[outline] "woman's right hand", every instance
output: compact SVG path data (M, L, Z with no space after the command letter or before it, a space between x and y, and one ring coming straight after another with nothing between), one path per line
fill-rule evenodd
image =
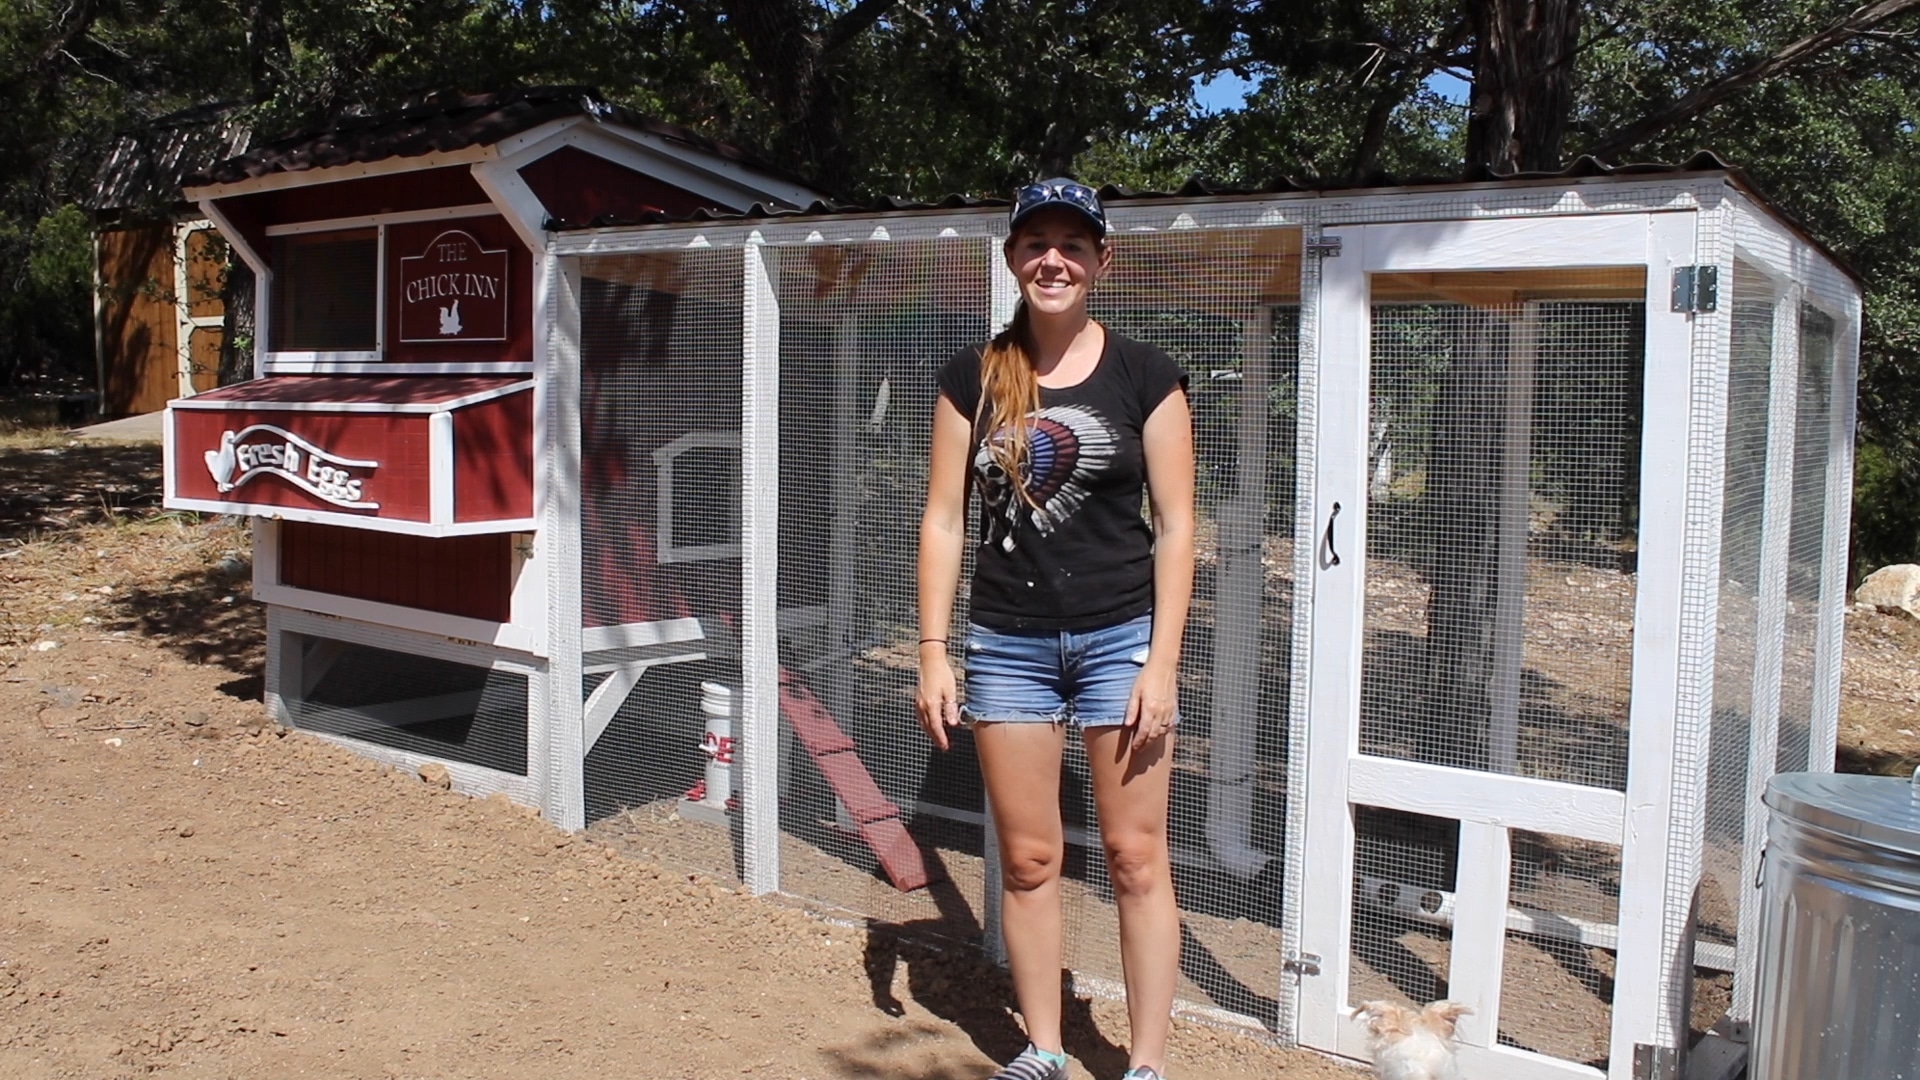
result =
M942 646L923 647L919 665L919 679L916 697L916 713L921 726L936 747L943 752L950 748L948 729L960 726L961 720L957 696L957 682L951 665Z

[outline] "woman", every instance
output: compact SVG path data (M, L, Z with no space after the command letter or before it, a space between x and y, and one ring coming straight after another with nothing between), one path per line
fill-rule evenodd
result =
M1194 456L1184 373L1163 351L1109 331L1089 316L1088 295L1112 263L1104 210L1092 188L1059 178L1024 188L1017 194L1004 251L1021 296L1010 326L986 346L963 349L941 369L919 546L920 676L916 705L921 724L940 750L963 719L972 727L1001 848L1004 935L1011 975L1031 1045L997 1075L1004 1080L1063 1080L1060 871L1064 857L1058 791L1066 726L1078 727L1089 759L1104 851L1119 911L1121 951L1131 1029L1130 1080L1158 1080L1163 1074L1180 939L1166 834L1178 663L1192 585ZM960 570L970 485L980 490L981 518L966 647L967 697L960 707L947 637ZM1151 527L1141 513L1143 490L1150 502Z

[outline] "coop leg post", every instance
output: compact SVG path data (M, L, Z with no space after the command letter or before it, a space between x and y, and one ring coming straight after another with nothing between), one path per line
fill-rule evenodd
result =
M1003 868L990 798L982 794L983 824L983 945L990 959L999 966L1005 967L1008 960L1004 936L1003 908L1004 900L1002 881Z

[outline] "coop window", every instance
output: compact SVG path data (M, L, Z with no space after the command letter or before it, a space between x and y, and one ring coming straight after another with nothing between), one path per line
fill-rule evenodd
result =
M329 352L373 352L378 349L379 283L379 238L376 228L277 236L273 241L274 278L271 340L274 351Z
M657 472L658 508L658 560L664 564L740 557L740 452L738 431L690 432L657 449L653 454Z

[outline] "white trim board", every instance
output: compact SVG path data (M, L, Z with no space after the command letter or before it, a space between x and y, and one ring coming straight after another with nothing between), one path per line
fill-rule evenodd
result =
M435 537L492 533L531 532L538 522L530 518L505 519L435 525L424 521L401 520L276 505L189 498L168 494L162 499L166 509L185 510L214 514L237 515L343 526L360 529Z
M351 230L377 226L435 221L456 218L490 218L502 216L500 209L491 202L405 211L398 211L352 217L283 223L265 226L261 232L268 237Z
M1469 771L1416 762L1358 755L1348 764L1348 800L1353 803L1488 825L1557 835L1613 845L1620 844L1626 809L1625 795L1619 791L1513 775Z
M321 592L262 581L255 584L253 597L260 602L460 641L477 643L532 657L538 656L529 628Z
M268 353L262 367L261 375L433 375L437 374L506 375L531 373L534 365L529 361L418 363L383 362L376 359L342 360L308 359L301 358L324 354Z
M170 403L170 408L209 411L242 411L256 409L296 412L334 412L400 414L425 414L449 412L531 389L534 383L529 379L439 402L279 402L264 400L214 399L183 399Z
M475 146L456 150L409 157L390 157L368 162L356 162L333 167L269 173L223 184L213 184L183 189L183 196L190 201L231 198L262 192L330 183L465 164L493 157L494 149L490 146Z

